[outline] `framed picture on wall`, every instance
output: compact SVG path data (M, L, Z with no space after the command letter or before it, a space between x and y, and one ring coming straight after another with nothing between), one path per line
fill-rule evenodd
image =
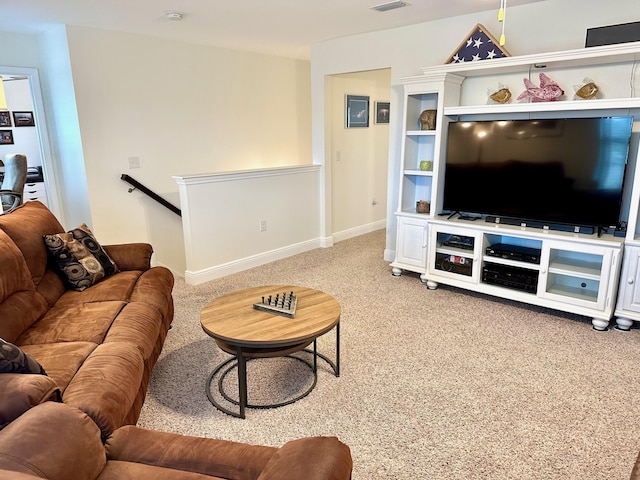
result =
M351 95L347 94L345 104L345 117L346 119L345 124L346 128L367 127L369 126L369 96Z
M375 104L375 120L374 120L376 124L389 124L390 102L384 102L376 101Z
M35 126L35 124L33 112L27 111L13 111L14 125L17 127L26 127Z
M0 127L10 127L12 126L10 112L8 111L0 111Z
M7 145L14 144L13 134L12 130L0 130L0 145Z

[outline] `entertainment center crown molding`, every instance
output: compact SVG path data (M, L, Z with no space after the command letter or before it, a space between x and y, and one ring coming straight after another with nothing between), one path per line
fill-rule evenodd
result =
M640 43L633 43L421 68L422 74L401 79L404 93L399 195L396 211L397 225L396 257L391 264L393 275L400 276L404 270L419 273L421 279L431 290L441 283L509 299L591 317L595 330L606 330L612 317L616 315L617 329L628 330L634 320L640 321L640 290L634 287L640 283L640 235L639 231L640 169L636 169L640 126L640 76L636 72L640 58ZM621 220L627 223L626 233L586 234L579 231L556 231L546 228L466 220L442 215L445 161L448 124L453 121L571 118L633 116L634 123L624 188ZM562 87L566 98L573 97L572 87L587 78L592 78L601 91L600 98L589 100L560 100L555 102L487 104L488 93L506 84L515 98L524 88L523 77L537 84L539 72L544 72ZM430 109L436 110L435 130L422 130L419 122L420 112ZM419 168L424 160L433 160L430 171ZM431 205L427 213L417 213L424 210L424 200ZM544 195L544 185L540 185L540 195Z

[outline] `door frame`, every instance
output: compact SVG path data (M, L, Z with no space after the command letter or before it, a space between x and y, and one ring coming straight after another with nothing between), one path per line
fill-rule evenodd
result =
M0 75L23 76L28 77L34 112L35 124L41 156L45 188L47 193L48 207L59 219L60 211L60 206L55 177L55 169L50 147L49 138L44 109L44 105L39 75L37 68L21 67L16 67L0 65Z

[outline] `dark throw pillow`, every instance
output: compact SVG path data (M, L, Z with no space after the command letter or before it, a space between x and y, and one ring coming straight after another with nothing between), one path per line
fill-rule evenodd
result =
M31 356L22 351L20 348L0 338L0 373L25 373L46 375L46 373L42 366Z
M83 291L105 277L119 271L117 266L100 245L88 227L84 224L79 227L64 233L43 236L45 244L56 265L71 288L78 291Z

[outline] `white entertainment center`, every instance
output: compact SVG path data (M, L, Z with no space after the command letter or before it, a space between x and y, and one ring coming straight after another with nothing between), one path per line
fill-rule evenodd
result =
M432 290L441 283L509 299L591 317L595 330L606 330L612 317L616 317L617 329L628 330L634 321L640 321L640 244L640 168L635 168L639 164L640 114L640 43L629 43L616 45L422 68L422 75L403 79L404 96L399 198L396 214L397 220L396 256L391 265L393 275L400 276L404 270L419 273L422 281ZM442 215L444 180L448 124L456 121L572 118L609 116L634 116L634 123L624 188L621 221L626 222L626 233L582 233L527 226L463 219L456 215ZM559 102L522 103L515 99L524 89L523 77L537 84L540 71L562 86L565 94ZM579 85L586 78L592 79L599 88L599 97L589 100L573 100L574 85ZM512 93L512 103L488 104L488 94L506 85ZM437 110L435 130L422 130L419 120L421 112L429 109ZM516 247L521 254L514 257L497 252L499 246L507 250ZM430 203L428 213L417 213L419 201ZM431 170L420 169L420 161L433 161ZM545 185L539 185L539 195L545 195ZM512 288L509 283L512 277L518 288Z

